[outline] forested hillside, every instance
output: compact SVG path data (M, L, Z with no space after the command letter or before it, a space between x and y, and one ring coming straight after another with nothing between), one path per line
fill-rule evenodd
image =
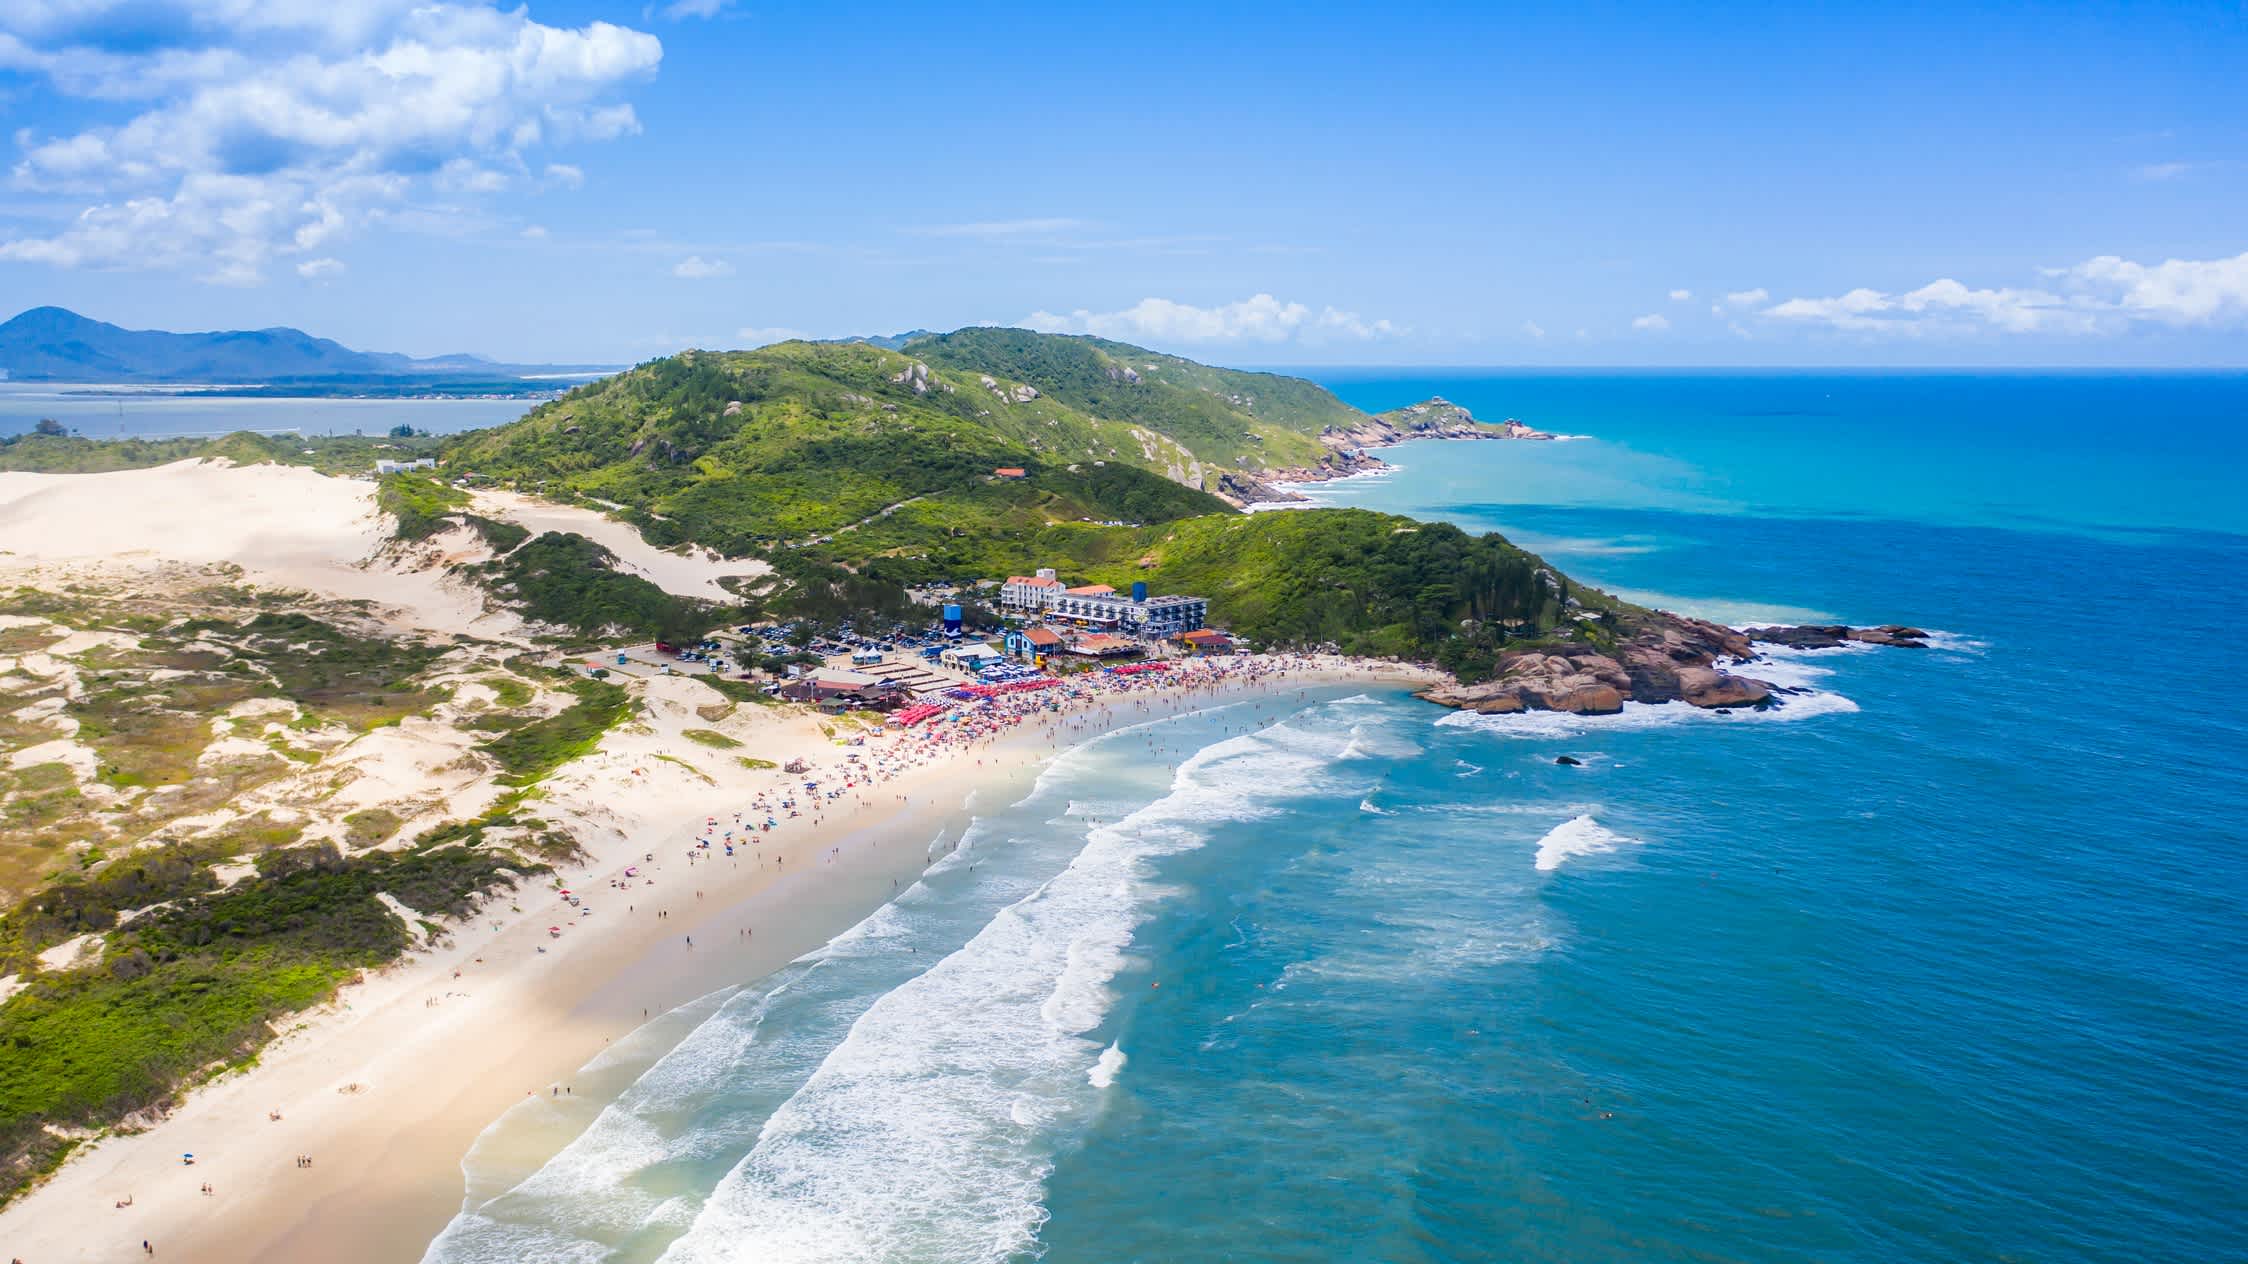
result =
M1246 515L1192 484L1215 486L1218 469L1262 470L1330 452L1320 433L1378 424L1309 381L1221 369L1097 339L982 328L911 338L900 351L867 343L790 343L746 353L686 352L576 390L512 425L461 437L446 448L447 474L484 476L544 494L598 503L637 523L656 544L692 543L770 559L778 577L750 597L770 612L830 616L905 612L907 586L986 579L1053 564L1078 577L1208 595L1214 618L1266 644L1336 644L1361 652L1437 658L1473 675L1503 635L1545 636L1570 627L1568 597L1597 609L1614 604L1598 593L1572 593L1565 579L1500 537L1355 510Z

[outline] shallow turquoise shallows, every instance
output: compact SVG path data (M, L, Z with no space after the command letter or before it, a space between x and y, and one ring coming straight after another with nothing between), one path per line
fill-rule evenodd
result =
M1912 622L1938 631L1938 649L1786 654L1754 670L1806 692L1765 716L1635 707L1613 719L1455 716L1393 693L1331 690L1127 730L1064 756L1025 800L986 813L921 885L813 958L653 1025L609 1060L609 1108L528 1181L478 1193L430 1254L433 1261L1422 1261L2195 1261L2242 1258L2248 1215L2248 728L2240 718L2248 672L2248 380L2235 376L1332 376L1351 403L1384 408L1434 395L1588 440L1406 445L1392 474L1320 487L1317 497L1505 530L1586 581L1736 622L1809 618Z

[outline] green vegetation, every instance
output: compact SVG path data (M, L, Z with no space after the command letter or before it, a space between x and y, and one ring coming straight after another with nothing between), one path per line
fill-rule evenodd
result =
M715 749L733 749L743 745L740 741L717 731L708 729L684 729L681 736L697 744Z
M481 515L466 515L466 521L492 549L495 555L503 555L513 550L531 537L531 531L516 523L492 519Z
M770 770L780 766L773 761L749 756L737 756L736 763L745 768L755 770Z
M905 589L934 582L990 579L1054 564L1080 577L1209 596L1213 620L1266 645L1334 645L1350 652L1432 658L1470 677L1490 670L1501 643L1563 634L1572 597L1595 610L1616 606L1602 594L1571 591L1566 580L1502 538L1365 512L1317 511L1243 517L1200 489L1221 487L1225 475L1310 463L1330 453L1320 434L1370 420L1312 382L1220 369L1104 340L995 328L908 337L901 346L789 343L748 353L684 353L575 390L508 426L462 437L447 448L448 465L556 495L613 504L658 545L690 542L770 560L775 574L751 589L758 613L826 621L913 616ZM602 558L581 546L540 600L565 627L644 630L673 625L636 594L602 581ZM1022 479L993 477L999 466L1023 468Z
M779 549L852 528L897 506L931 499L968 509L973 519L1020 512L1041 521L1078 519L1164 520L1220 507L1212 498L1163 479L1126 424L1099 420L1050 400L1013 401L968 373L935 373L906 355L867 346L792 343L747 353L686 353L580 388L507 427L461 436L448 451L448 464L559 496L606 500L630 506L627 516L660 546L692 540L734 555ZM1021 480L996 480L993 469L1019 465L1029 473Z
M394 534L401 540L421 540L455 525L455 520L471 501L468 495L437 478L418 473L393 473L382 475L378 483L377 503L380 509L392 515L396 523Z
M214 1066L237 1065L270 1040L273 1020L322 1002L358 971L394 962L412 942L406 929L375 896L382 891L426 916L466 916L489 891L510 884L501 868L535 869L510 854L449 848L348 858L324 845L268 853L256 879L214 891L205 858L187 854L160 856L92 882L46 891L7 914L0 926L13 952L76 927L109 930L107 950L100 965L31 977L29 988L0 1007L0 1199L12 1197L59 1162L69 1143L45 1127L105 1128L138 1111L165 1105ZM114 926L117 908L171 902L121 927Z
M579 679L567 686L577 700L560 714L529 722L480 745L478 749L494 758L503 769L500 784L524 788L536 783L564 763L591 750L611 727L623 720L631 712L630 694L622 687L595 680Z
M226 672L260 675L277 687L278 693L320 718L367 730L428 709L443 697L440 692L414 684L413 678L428 669L445 652L438 646L397 638L355 635L311 616L293 613L262 613L243 623L205 619L179 625L176 637L217 639L230 645L235 656L225 663Z
M903 351L933 364L1031 383L1048 397L1090 415L1143 427L1182 443L1208 465L1263 468L1309 464L1325 453L1315 440L1322 428L1354 426L1366 418L1324 388L1304 379L1224 369L1097 338L1040 334L1025 330L981 327L912 340Z
M516 608L526 619L567 629L582 638L637 634L660 639L697 638L735 613L697 600L672 595L647 579L615 570L613 553L581 535L547 532L536 537L504 557L466 568L498 599Z
M36 433L0 437L0 470L66 473L87 473L152 467L190 459L225 459L244 465L272 463L302 465L327 474L363 474L371 471L377 459L410 459L436 455L442 441L431 437L261 435L244 431L213 438L101 439Z
M343 819L346 827L345 846L354 851L362 850L384 841L397 831L404 819L396 812L382 808L371 808L348 814Z

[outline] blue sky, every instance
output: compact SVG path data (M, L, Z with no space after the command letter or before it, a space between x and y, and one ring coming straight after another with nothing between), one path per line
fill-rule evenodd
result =
M0 309L54 303L135 327L299 326L365 348L551 361L627 362L681 348L991 322L1095 332L1232 364L2248 365L2248 10L2239 4L2095 6L1347 6L755 6L734 0L625 5L537 0L515 10L449 0L11 0L0 6Z

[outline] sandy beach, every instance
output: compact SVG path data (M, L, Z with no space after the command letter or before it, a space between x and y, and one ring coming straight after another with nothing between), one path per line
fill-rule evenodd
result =
M421 941L405 960L344 989L328 1007L298 1016L252 1066L202 1086L142 1132L99 1138L0 1216L0 1254L32 1264L146 1258L233 1263L252 1260L391 1261L415 1259L462 1204L461 1158L488 1125L525 1097L566 1092L573 1073L643 1021L718 989L758 979L847 928L916 879L940 834L956 837L970 807L1018 794L1054 755L1122 724L1320 685L1426 683L1414 669L1330 659L1245 657L1198 661L1161 674L1085 678L1058 689L993 699L944 724L876 729L795 707L737 706L713 720L711 691L688 676L636 680L636 716L540 785L539 815L575 836L584 854ZM513 632L421 559L385 555L368 485L289 470L189 464L113 476L8 476L0 485L0 520L38 523L0 563L19 580L222 561L269 582L328 596L379 601L397 626L492 638ZM246 494L266 505L222 526L190 525L203 498ZM748 765L682 735L688 728L715 729L770 766L805 760L806 774ZM718 559L677 559L652 567L666 583L699 590ZM471 815L495 792L455 781L422 786ZM436 775L401 759L382 774L394 780Z

